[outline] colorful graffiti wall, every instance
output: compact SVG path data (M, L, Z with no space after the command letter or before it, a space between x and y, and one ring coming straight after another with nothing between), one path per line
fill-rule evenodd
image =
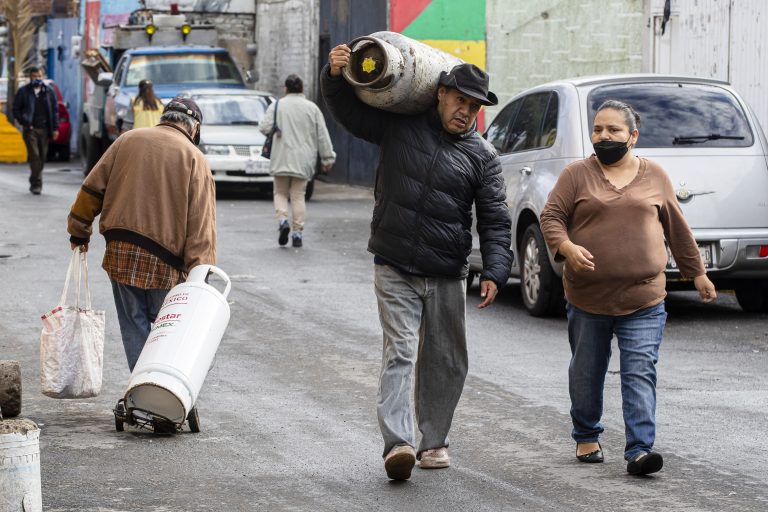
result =
M484 0L390 0L390 30L397 32L454 55L483 69L486 67L486 4ZM483 110L478 119L478 130L483 131Z

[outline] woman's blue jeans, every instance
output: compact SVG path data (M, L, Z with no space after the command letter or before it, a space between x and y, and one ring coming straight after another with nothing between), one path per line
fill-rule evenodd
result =
M620 369L623 411L626 440L624 458L629 460L641 452L651 451L655 440L656 378L656 364L667 316L663 302L657 305L622 316L614 316L591 314L568 304L567 309L569 341L572 354L569 370L569 390L572 404L571 411L573 426L572 437L579 443L596 442L604 429L600 421L602 416L604 384L611 353L611 339L616 335L620 354Z

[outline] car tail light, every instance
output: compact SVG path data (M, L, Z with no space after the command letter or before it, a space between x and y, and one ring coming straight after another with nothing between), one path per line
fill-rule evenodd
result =
M65 106L61 104L59 104L58 108L58 112L59 120L62 121L69 121L69 115L67 110Z
M761 245L759 251L759 257L768 257L768 245Z

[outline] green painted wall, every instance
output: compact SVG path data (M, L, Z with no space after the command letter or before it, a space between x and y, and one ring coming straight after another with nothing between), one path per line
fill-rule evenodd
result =
M403 31L404 35L419 40L483 40L485 35L486 0L433 0L411 24Z

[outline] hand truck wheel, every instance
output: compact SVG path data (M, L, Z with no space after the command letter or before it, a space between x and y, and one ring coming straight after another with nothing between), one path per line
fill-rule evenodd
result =
M124 432L124 421L125 411L124 406L120 401L113 412L115 417L115 428L117 432Z
M200 424L198 412L195 406L190 411L187 417L187 422L189 426L191 432L196 433L200 433Z

